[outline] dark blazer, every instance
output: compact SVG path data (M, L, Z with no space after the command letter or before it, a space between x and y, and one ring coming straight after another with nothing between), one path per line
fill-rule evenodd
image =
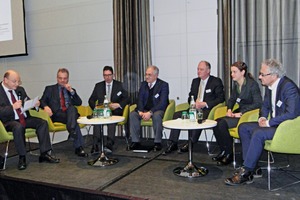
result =
M15 116L13 108L6 94L1 81L0 90L0 120L4 123L15 120ZM17 95L19 92L21 95L21 99L24 105L24 101L25 99L29 100L30 98L28 97L24 88L20 86L19 85L15 91ZM27 117L31 116L30 115L28 111L26 111L26 112Z
M212 76L209 76L205 89L203 99L203 101L207 103L208 108L203 108L204 112L206 110L210 110L215 106L220 103L223 103L225 100L224 87L222 82L220 78L215 77L211 75ZM190 104L191 96L193 95L195 100L197 99L199 87L201 79L199 77L194 79L193 80L191 86L188 101Z
M122 115L123 111L124 110L120 108L123 108L128 104L130 103L130 98L129 100L128 92L123 88L123 84L121 82L114 80L113 81L113 86L111 90L111 102L115 103L119 103L121 107L113 111L113 114L116 115ZM88 101L89 105L92 109L94 109L96 105L95 106L97 99L98 101L98 105L103 104L104 100L104 96L106 95L106 86L105 81L103 81L96 84L92 93Z
M60 102L59 85L57 84L53 84L55 85L46 86L43 94L40 100L40 107L43 108L46 106L49 106L54 114L55 113L60 109ZM68 90L67 92L69 96L70 104L70 105L79 106L82 104L82 100L81 99L76 92L76 91L73 87L73 89L75 93L73 96Z
M256 109L261 107L262 103L262 98L259 86L257 82L253 79L247 76L246 79L246 83L242 85L241 91L240 95L237 90L238 86L237 82L234 85L230 97L227 104L228 109L233 109L233 108L236 102L239 106L239 109L234 112L239 112L244 113L248 111Z
M152 95L153 102L153 106L151 109L152 112L159 111L157 110L165 111L169 103L169 97L168 99L169 93L169 87L168 83L160 79L157 79L153 89L153 97ZM141 83L141 88L140 86L139 93L137 107L137 111L145 112L146 110L144 109L146 105L148 97L149 97L149 92L148 83L145 81Z
M290 79L287 77L282 77L278 85L277 90L276 100L275 101L276 105L275 112L276 110L275 117L270 119L268 124L272 127L273 126L277 126L282 122L289 119L293 119L299 116L300 116L300 98L299 89L295 83ZM260 117L263 117L268 118L269 114L271 116L272 111L271 102L271 90L266 87L265 95L263 104L260 111Z

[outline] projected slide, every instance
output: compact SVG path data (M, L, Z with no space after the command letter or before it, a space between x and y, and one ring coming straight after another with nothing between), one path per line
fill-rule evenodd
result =
M0 57L27 55L27 49L25 29L24 0L0 0Z
M12 23L11 8L11 4L10 0L0 0L0 41L4 41L11 40L13 39L12 28Z

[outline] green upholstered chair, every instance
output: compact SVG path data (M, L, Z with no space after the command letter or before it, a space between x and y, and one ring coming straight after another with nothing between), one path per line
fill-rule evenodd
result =
M122 117L123 116L125 118L124 121L118 123L117 126L121 127L121 131L123 135L123 136L125 139L127 145L129 145L128 139L126 133L126 127L125 127L127 124L129 116L129 105L126 105L123 111Z
M295 184L300 183L300 178L297 177L291 174L290 175L296 179L297 179L297 181L283 186L278 188L272 189L271 188L271 152L286 154L300 154L300 116L292 120L287 120L283 122L277 127L276 131L272 140L266 140L265 143L264 149L268 151L268 189L271 191L275 191ZM290 172L284 171L288 174Z
M233 167L236 168L236 155L235 144L236 140L239 140L238 129L238 128L241 123L248 122L254 122L258 120L259 113L259 109L255 109L247 112L243 114L239 121L237 126L229 129L229 134L230 132L231 137L233 137ZM227 107L226 106L222 106L224 107L217 108L215 112L215 117L214 115L215 120L221 117L227 116L226 115L227 111ZM233 110L234 110L238 108L238 106L236 103Z
M175 110L175 100L169 100L169 105L167 107L163 117L163 122L168 120L172 120ZM141 120L141 125L143 128L143 132L146 133L148 133L149 131L147 132L146 129L147 128L152 127L152 117L151 119L147 121ZM137 105L135 104L134 104L130 106L130 112L134 111ZM147 134L146 134L146 138L147 138L151 137ZM164 133L165 137L166 137L165 131Z
M67 129L66 124L59 122L53 122L49 115L42 109L41 108L39 112L34 112L34 110L30 110L30 113L32 116L39 117L47 121L48 123L49 131L52 132L52 143L53 143L56 131L57 132L63 131L67 131ZM77 110L78 108L78 114L79 112L80 116L86 116L91 114L92 112L89 106L76 106ZM87 125L81 124L79 124L80 128L83 128ZM88 132L89 135L89 131L90 127L89 126L87 130Z
M0 143L6 143L6 149L4 157L4 164L2 170L5 170L6 166L7 157L8 155L9 145L10 141L13 141L13 133L11 132L7 132L1 120L0 123ZM36 137L36 134L35 129L27 128L25 133L25 137L28 139L31 138Z

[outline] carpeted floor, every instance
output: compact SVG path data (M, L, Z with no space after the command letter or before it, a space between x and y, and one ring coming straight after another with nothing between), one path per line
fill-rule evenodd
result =
M20 171L16 168L18 160L18 156L13 156L8 159L6 170L1 172L0 178L7 177L28 180L43 184L49 184L74 188L80 190L95 191L120 195L124 198L132 199L136 198L155 199L300 199L300 184L288 187L282 190L274 192L269 192L267 188L267 172L263 169L263 177L254 180L253 184L234 187L225 185L223 180L234 172L232 165L223 167L216 166L209 156L205 147L205 143L201 142L194 146L193 160L197 166L204 166L210 171L206 176L197 178L187 178L179 177L173 174L173 169L180 166L185 166L188 160L188 153L180 154L176 152L166 156L162 155L161 152L135 153L125 150L126 146L125 142L123 138L117 138L114 148L113 154L106 154L110 157L118 158L119 162L112 166L102 167L92 167L86 163L97 156L90 156L87 158L80 158L75 155L71 140L54 145L55 155L61 159L61 163L55 164L38 163L38 157L28 153L28 168L24 171ZM287 176L283 171L272 170L272 187L276 187L295 180L291 177ZM300 155L291 155L289 158L291 167L288 170L300 170ZM287 155L274 154L276 166L282 166L287 164ZM291 172L295 175L300 178L300 172ZM238 162L240 165L241 159L240 154L238 154ZM90 146L86 146L86 151L90 152ZM150 144L154 141L149 140L144 142ZM264 153L262 160L267 159ZM236 149L240 150L240 145L238 144ZM267 163L259 163L264 167ZM217 144L212 143L212 148Z

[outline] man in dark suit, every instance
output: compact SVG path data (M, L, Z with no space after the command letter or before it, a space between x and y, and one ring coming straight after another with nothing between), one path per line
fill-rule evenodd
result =
M89 99L89 105L93 110L97 106L95 101L98 101L98 105L103 105L105 94L108 99L110 109L112 110L112 114L115 115L122 116L123 112L123 109L129 102L128 92L123 88L123 84L118 81L113 79L114 77L113 68L110 66L105 66L103 69L103 73L104 81L100 82L96 84L92 93ZM114 140L116 128L116 124L107 124L108 130L107 140L105 146L107 151L113 151ZM94 126L94 144L92 148L91 153L99 152L98 141L100 140L100 136L96 136L100 133L100 126Z
M130 123L129 122L132 142L128 149L132 150L140 148L140 132L141 120L149 120L152 118L154 134L155 134L154 143L154 151L160 151L162 148L161 144L162 138L162 129L163 131L162 122L163 117L166 109L169 103L168 94L169 96L169 88L168 83L158 78L159 73L159 69L155 66L149 66L146 71L145 75L146 79L141 85L139 92L137 107L135 111L131 112L129 117Z
M48 113L51 118L53 122L60 122L66 124L70 137L73 137L74 139L75 154L81 157L87 156L82 146L84 142L80 128L77 122L77 119L79 116L76 106L83 104L81 99L76 92L76 91L69 83L69 71L65 68L60 68L57 73L57 84L46 86L43 95L41 99L41 107Z
M19 74L15 71L9 69L4 75L3 81L1 82L0 91L0 119L3 123L6 130L13 132L14 139L14 143L19 156L18 169L23 170L27 168L26 159L25 134L25 128L32 128L36 130L37 137L39 141L40 151L41 154L39 158L39 162L59 163L61 161L53 157L49 153L52 149L47 122L42 119L30 116L29 112L22 112L22 104L29 98L26 93L24 88L20 86L21 83ZM38 101L35 106L39 106L40 102Z
M192 95L196 100L196 109L202 109L203 113L203 119L207 119L210 111L216 105L225 101L224 88L223 84L220 78L215 77L210 74L211 66L209 62L205 61L200 61L197 70L198 78L193 79L191 87L189 94L188 102L190 103ZM164 154L167 154L178 149L178 143L180 132L181 131L177 129L171 130L169 139L170 143L166 150L165 150ZM194 130L188 132L192 133L192 143L196 143L201 135L201 130ZM188 143L187 143L180 148L180 152L188 152ZM173 119L181 118L182 111L174 113Z
M290 79L286 77L281 63L274 59L268 59L262 62L259 77L263 85L266 86L264 101L260 111L260 116L257 122L252 122L244 123L239 126L239 135L241 140L243 152L243 160L244 158L243 166L234 173L233 177L225 179L225 183L228 185L234 185L249 184L253 182L253 175L258 161L264 148L264 144L266 140L272 140L275 133L276 129L283 121L296 118L300 115L300 98L299 89L295 83ZM269 115L271 119L267 119Z

